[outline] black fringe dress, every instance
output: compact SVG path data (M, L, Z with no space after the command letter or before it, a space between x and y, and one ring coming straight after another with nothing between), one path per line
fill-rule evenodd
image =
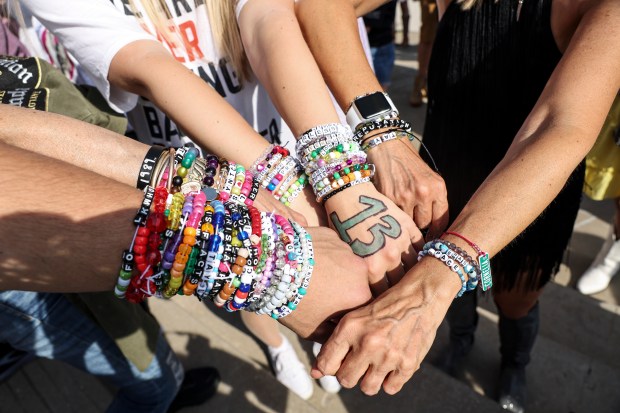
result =
M448 7L439 25L429 68L428 88L429 98L423 139L438 167L439 172L446 181L451 220L457 216L478 187L503 157L520 127L533 107L561 56L553 37L550 25L551 0L524 0L517 20L518 0L487 0L465 12L454 0ZM580 203L584 172L583 162L574 171L560 194L535 222L492 260L495 290L510 289L517 285L531 291L542 287L557 271L570 238ZM546 179L534 170L530 179ZM523 193L522 199L538 196L534 193ZM552 153L547 162L557 162ZM422 154L430 161L422 149Z

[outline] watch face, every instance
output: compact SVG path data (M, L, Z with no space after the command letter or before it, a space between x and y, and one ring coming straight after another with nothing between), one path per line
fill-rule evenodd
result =
M358 111L363 119L369 119L377 116L389 112L393 109L384 94L380 92L374 93L357 99L354 103Z

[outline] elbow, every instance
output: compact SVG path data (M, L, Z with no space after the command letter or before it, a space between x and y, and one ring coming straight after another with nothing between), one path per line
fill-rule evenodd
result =
M150 99L150 93L153 76L153 69L166 60L174 59L160 43L156 41L146 40L140 40L128 44L120 49L115 55L111 61L108 73L108 81L113 85L127 91Z

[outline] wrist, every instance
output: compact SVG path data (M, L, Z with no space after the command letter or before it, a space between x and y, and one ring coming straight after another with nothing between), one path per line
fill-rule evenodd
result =
M307 131L298 138L297 147L297 155L306 174L316 196L316 202L321 203L351 187L371 181L374 174L374 165L366 164L366 154L360 149L359 145L353 138L349 129L339 124L326 124L317 126Z
M415 147L408 139L400 138L383 141L380 145L375 145L369 148L365 151L367 155L367 162L374 163L379 159L389 158L395 151L409 151L413 153L417 159L421 159L419 152ZM384 131L390 130L389 127L388 129L384 129Z
M461 287L458 278L440 263L430 259L423 259L402 278L397 285L390 288L373 302L381 306L375 309L378 314L385 310L387 316L400 319L413 311L417 312L431 306L440 309L431 311L437 314L441 320Z
M162 155L166 150L166 148L162 146L151 146L145 154L139 170L136 185L137 189L143 190L146 186L151 184L154 176L159 172L157 169L162 159Z
M442 236L442 239L453 243L455 247L459 248L466 253L475 252L469 255L474 256L478 266L478 279L480 282L480 286L483 291L489 290L493 286L492 278L492 274L490 262L490 257L488 253L481 249L481 247L471 240L460 233L448 229Z
M398 110L387 93L379 91L375 91L364 95L358 96L351 102L346 112L346 121L353 131L356 131L359 126L376 120L400 116Z
M431 257L424 257L402 278L398 285L404 284L402 290L405 297L412 294L421 294L428 299L435 298L447 302L451 302L456 296L462 288L462 283L458 276L440 261Z
M374 185L370 182L366 182L348 188L342 191L327 199L324 204L325 209L330 210L334 210L343 205L348 205L352 203L352 200L355 200L359 198L359 195L371 195L371 197L373 193L380 195Z

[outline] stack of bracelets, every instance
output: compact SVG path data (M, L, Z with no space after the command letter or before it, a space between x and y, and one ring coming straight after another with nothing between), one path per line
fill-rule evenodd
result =
M431 256L441 261L459 276L462 286L456 297L459 297L467 291L473 291L480 284L483 291L490 289L492 285L491 274L488 255L480 250L476 244L470 243L465 237L453 232L446 232L446 234L456 235L466 241L479 253L478 260L474 260L467 252L452 243L442 239L436 239L425 244L423 248L418 254L418 262L425 256Z
M208 155L204 158L197 158L198 151L194 148L164 149L151 148L143 163L137 186L146 192L142 204L134 219L136 230L130 246L122 255L122 265L115 288L116 296L132 302L139 302L150 296L168 298L178 295L195 295L200 299L209 298L218 306L230 311L245 310L280 318L290 314L297 306L306 293L313 272L314 255L311 237L301 226L277 214L260 212L252 205L260 185L259 178L242 166ZM290 172L284 165L271 179L285 180Z
M353 131L354 140L359 144L361 149L366 153L370 150L388 141L406 139L413 143L415 139L424 149L427 153L434 169L437 170L434 160L422 140L411 132L411 124L408 122L399 118L399 112L392 102L387 93L381 92L374 92L356 97L351 104L347 112L347 121L350 127ZM365 110L371 114L362 115L361 113L355 114L358 105L362 106L361 102L368 99L372 102L364 102Z
M289 152L285 147L270 145L265 151L254 163L251 167L250 172L255 176L258 183L278 200L287 206L301 193L307 182L307 176L303 171L298 160L291 156Z
M349 128L340 124L334 124L319 125L302 134L297 143L297 156L302 165L319 203L324 202L335 194L355 185L370 181L374 175L374 165L366 163L366 154L355 140Z
M364 153L386 142L397 139L418 140L426 151L437 172L437 168L429 151L418 138L410 132L411 124L399 118L399 113L386 92L373 92L355 98L347 111L347 121L353 132L353 140ZM437 239L427 243L418 255L418 260L427 255L434 257L440 260L459 276L462 286L456 297L459 297L466 291L475 290L479 283L484 292L492 287L492 281L489 256L476 245L458 233L446 232L448 234L456 236L467 242L478 254L478 261L474 260L469 254L454 244L441 239ZM302 140L307 139L313 142L309 149L313 151L315 146L328 145L320 141L318 145L314 145L314 139L303 136ZM314 186L313 176L306 167L306 172L310 177L310 181ZM316 194L319 199L321 194ZM331 138L330 142L336 138ZM325 153L321 150L320 154Z

